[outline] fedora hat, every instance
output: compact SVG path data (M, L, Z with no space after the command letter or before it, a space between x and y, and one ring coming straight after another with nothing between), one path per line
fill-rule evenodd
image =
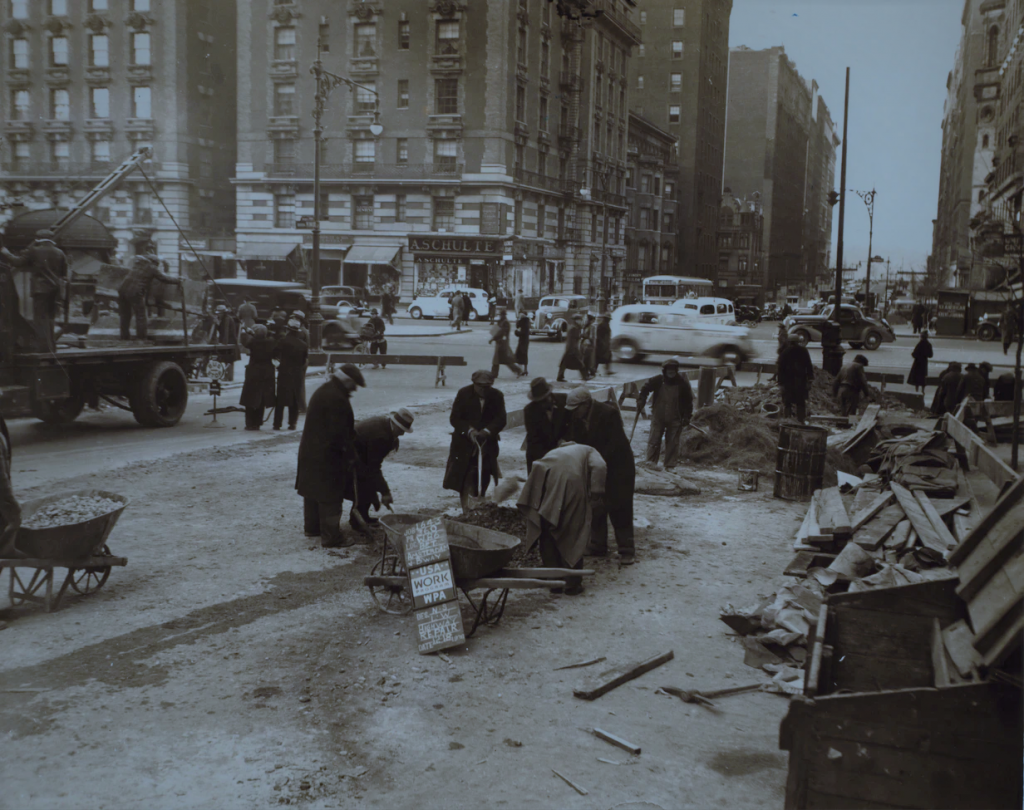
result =
M538 401L544 398L554 390L544 377L538 377L531 381L528 397L531 401Z
M413 429L412 425L414 420L413 414L406 408L400 408L390 413L390 420L402 433L412 433Z

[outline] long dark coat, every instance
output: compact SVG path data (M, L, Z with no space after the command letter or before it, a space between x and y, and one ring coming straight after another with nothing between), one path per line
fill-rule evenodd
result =
M954 413L963 395L963 376L961 372L947 369L940 377L940 381L933 399L931 409L933 414L940 416L946 413Z
M777 372L777 379L787 401L794 402L806 402L809 395L809 386L814 376L814 368L807 348L793 344L788 344L779 353Z
M566 335L563 359L564 368L574 370L586 370L586 365L581 350L581 327L574 322L569 324Z
M273 407L275 403L275 370L272 362L275 344L273 338L250 338L243 335L243 343L249 351L250 358L245 370L245 376L239 404L247 408L266 408Z
M355 424L353 445L355 478L358 483L358 506L381 508L380 495L390 494L390 489L384 477L382 467L385 458L399 447L399 440L394 434L389 416L377 416L361 420ZM355 502L355 490L350 481L346 493L346 498Z
M276 341L273 357L279 361L277 376L277 398L281 405L298 409L302 398L301 394L305 383L305 371L308 354L308 346L299 332L288 331Z
M570 440L580 444L586 444L598 450L608 468L606 486L606 504L609 509L632 508L635 485L635 460L619 411L615 406L594 401L586 418L570 418L568 436Z
M567 430L569 413L565 409L567 394L563 393L553 393L554 411L552 417L547 417L546 402L529 402L524 409L524 420L526 431L526 457L528 472L532 467L533 462L539 459L558 446L558 441L563 438Z
M515 360L517 364L528 365L530 334L531 323L529 317L524 315L518 319L516 324L515 335L518 339L515 351Z
M340 502L344 497L354 459L353 439L354 435L354 417L348 392L339 380L332 377L312 394L309 401L299 449L295 488L301 496L325 503Z
M928 360L933 357L934 353L933 348L929 341L925 338L921 338L912 351L913 362L907 378L907 384L915 386L925 386L928 369Z
M509 337L511 328L511 324L506 320L500 320L495 323L495 336L493 339L495 346L492 362L492 366L506 365L515 363L515 357L509 345Z
M454 401L450 417L450 423L454 429L443 484L445 489L461 492L468 473L473 472L469 477L472 483L471 492L477 493L477 463L474 444L467 434L469 429L488 430L490 435L483 445L483 473L484 491L492 478L497 481L499 474L497 461L499 452L499 433L505 426L507 419L504 397L501 391L491 388L485 391L483 410L472 385L460 389Z
M611 331L610 326L606 320L602 320L598 322L595 331L595 338L594 349L595 365L600 364L606 364L610 363L612 359L611 346Z

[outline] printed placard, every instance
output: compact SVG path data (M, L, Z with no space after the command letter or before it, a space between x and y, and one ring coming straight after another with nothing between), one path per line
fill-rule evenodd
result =
M412 570L409 575L414 601L414 607L418 609L457 599L451 567L449 561L440 561Z
M461 613L458 601L453 601L416 611L418 627L418 653L425 654L457 646L465 641Z
M406 569L410 570L431 563L449 559L450 554L446 530L442 517L428 519L414 525L405 531L403 540L405 555Z

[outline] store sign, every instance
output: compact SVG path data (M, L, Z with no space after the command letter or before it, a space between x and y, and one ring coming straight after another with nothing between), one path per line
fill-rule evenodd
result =
M179 251L186 252L193 250L208 250L208 239L189 239L181 238L179 241Z
M329 245L349 247L353 244L352 237L338 234L321 234L320 239L321 245ZM303 234L303 245L312 245L312 234Z
M459 237L426 237L408 236L408 248L416 257L417 262L421 260L420 256L426 254L450 258L476 256L481 257L493 257L501 252L501 240Z

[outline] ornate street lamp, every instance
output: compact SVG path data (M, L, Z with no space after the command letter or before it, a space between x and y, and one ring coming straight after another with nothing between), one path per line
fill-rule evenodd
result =
M869 246L867 267L866 271L865 304L869 304L871 273L871 265L873 261L881 261L880 259L872 257L873 223L874 204L876 192L874 188L870 191L865 192L853 190L864 202L868 210L869 216Z
M384 131L380 121L380 97L376 90L357 83L346 77L324 70L321 59L321 44L318 39L317 58L310 70L316 81L316 91L312 115L314 120L314 209L312 234L311 309L309 320L310 352L317 353L321 352L322 323L323 319L320 308L320 168L323 127L322 119L331 90L343 84L352 89L361 90L374 96L373 122L368 128L375 139Z

